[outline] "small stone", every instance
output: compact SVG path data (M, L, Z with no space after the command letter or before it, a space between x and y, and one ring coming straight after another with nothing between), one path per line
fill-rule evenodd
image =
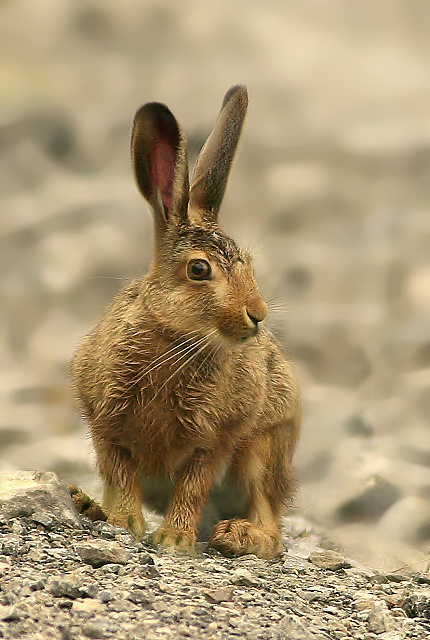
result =
M242 568L237 568L233 573L231 580L232 583L239 586L260 586L260 580L254 576L248 569Z
M309 602L327 602L333 594L333 589L325 587L315 586L308 589L300 591L301 597Z
M127 563L130 557L128 552L117 542L102 540L97 540L93 541L90 541L76 545L75 549L84 562L96 568L108 564L118 564L123 565Z
M124 572L124 566L120 564L111 563L107 563L107 564L100 566L102 567L97 567L99 571L99 573L103 575L107 575L112 574L119 575Z
M37 524L42 524L45 528L50 529L54 527L55 525L55 520L52 516L51 514L45 512L42 512L38 513L33 513L31 517L31 520Z
M128 595L128 600L137 605L143 606L146 608L152 606L152 601L148 597L143 589L135 589Z
M14 607L9 605L0 605L0 620L7 622L8 622L19 619L19 615L18 618L14 617Z
M368 617L368 622L369 630L377 634L381 634L393 630L395 625L393 619L388 610L387 604L383 601L376 601L373 605Z
M88 638L95 639L95 640L104 639L106 636L106 634L103 627L93 624L91 625L85 626L82 630L83 635Z
M115 598L112 592L108 590L102 590L98 592L98 597L101 602L106 603L111 601Z
M66 579L53 579L48 588L49 592L55 597L65 597L73 599L79 598L81 594L79 586L70 580Z
M10 562L0 562L0 576L2 576L6 574L10 569Z
M140 571L140 575L144 576L148 578L157 578L161 577L159 572L154 564L143 564Z
M410 576L405 575L400 573L387 573L386 576L389 581L398 583L401 582L410 581Z
M26 558L29 562L39 563L43 562L44 558L46 557L44 552L43 552L38 549L31 549L27 555Z
M421 617L430 620L430 589L422 589L412 593L408 596L403 605L403 609L409 618Z
M320 634L316 634L314 629L308 623L303 624L297 615L285 615L280 622L273 626L271 630L275 633L271 637L275 638L278 640L290 638L296 640L316 640L322 637Z
M138 607L131 602L126 600L114 600L109 603L109 610L120 613L125 612L135 612Z
M104 606L102 602L92 599L85 599L87 600L73 602L72 610L78 612L91 613L91 614L101 610L103 610Z
M351 567L351 563L340 554L334 551L328 550L321 550L319 551L314 551L310 554L309 561L316 566L322 569L328 569L326 570L336 571L342 569Z
M376 600L376 596L372 594L365 591L361 591L356 594L353 602L355 610L360 611L368 610L372 608Z
M234 591L232 587L224 587L226 588L221 588L205 592L205 596L210 602L215 604L219 604L223 602L228 602L233 600L233 591Z
M40 579L39 579L31 582L29 586L30 586L31 591L36 591L43 590L45 587L45 583Z
M20 555L20 551L21 543L20 537L16 535L5 535L2 540L0 544L1 544L1 549L3 554L7 556L16 556Z
M146 553L140 553L139 556L139 562L143 565L155 565L154 559L153 558L150 554Z

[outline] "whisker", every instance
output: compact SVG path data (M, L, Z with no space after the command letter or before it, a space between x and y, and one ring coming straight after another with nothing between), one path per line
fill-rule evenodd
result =
M194 378L197 376L198 372L201 368L212 355L215 356L215 355L220 349L220 345L216 346L209 352L198 366L188 383L188 387L190 386Z
M216 333L216 328L211 333L206 336L204 340L204 344L196 351L193 352L191 356L184 361L167 379L159 388L151 400L146 404L150 404L159 394L162 390L169 382L172 378L176 375L190 362L198 355L211 343L210 336Z
M139 377L133 381L133 385L138 383L147 375L154 370L162 366L167 362L179 355L183 351L187 352L187 348L183 349L188 344L189 347L193 347L193 341L196 339L193 337L181 342L168 350L168 351L161 354L157 357L142 371L140 373ZM198 344L200 343L198 340ZM192 343L191 345L188 343Z
M95 275L94 275L89 277L90 280L97 279L114 280L118 280L123 282L127 282L127 281L131 282L131 278L124 278L115 276Z

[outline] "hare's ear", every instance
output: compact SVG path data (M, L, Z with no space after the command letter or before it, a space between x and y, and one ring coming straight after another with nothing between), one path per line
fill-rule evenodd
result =
M141 193L152 207L156 229L161 232L171 223L178 225L186 221L189 193L188 165L185 139L176 120L168 108L160 103L153 102L143 105L136 113L133 127L131 143L131 152L132 164L136 181Z
M229 89L224 98L219 116L213 130L202 149L198 158L193 174L190 195L190 208L195 212L205 221L216 222L228 179L246 113L248 102L247 89L243 86L234 86Z

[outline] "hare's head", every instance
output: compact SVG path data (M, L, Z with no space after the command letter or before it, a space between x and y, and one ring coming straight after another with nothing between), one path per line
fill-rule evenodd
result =
M258 325L266 317L267 307L257 288L249 255L241 250L232 239L227 236L218 225L218 215L245 116L247 105L247 93L245 87L235 86L226 93L218 119L197 160L190 187L189 182L186 142L179 126L169 109L161 103L147 103L139 109L135 117L131 147L133 168L140 191L151 206L155 227L155 253L148 280L151 291L145 301L162 324L171 329L184 333L193 331L205 337L220 337L231 343L239 343L258 334Z

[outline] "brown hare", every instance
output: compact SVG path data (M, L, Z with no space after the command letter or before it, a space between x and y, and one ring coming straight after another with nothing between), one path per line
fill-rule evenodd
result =
M139 189L151 207L155 229L154 256L148 275L122 288L100 322L81 344L73 361L73 377L85 417L89 423L104 488L102 508L109 522L128 528L138 539L146 531L141 503L166 511L164 522L153 536L153 543L192 551L201 524L211 519L215 522L208 544L226 555L254 554L267 559L281 553L281 515L296 487L292 460L299 434L301 415L297 385L290 362L285 360L263 325L268 309L255 283L251 259L218 225L218 215L247 108L247 89L237 85L227 92L217 121L200 154L189 186L186 140L169 108L159 103L147 103L136 112L131 143L132 166Z

